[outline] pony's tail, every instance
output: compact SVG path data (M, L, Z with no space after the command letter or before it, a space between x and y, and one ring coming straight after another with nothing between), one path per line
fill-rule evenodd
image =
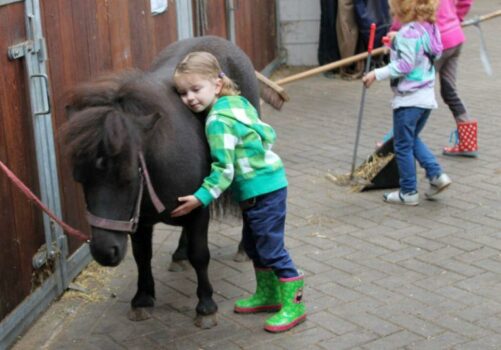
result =
M231 193L231 189L223 192L221 196L216 200L211 203L209 207L211 218L216 219L221 219L226 216L241 217L241 211L239 205L232 198Z
M277 110L280 110L285 102L289 101L289 97L284 88L277 84L260 73L256 71L255 73L260 85L260 97L267 103Z

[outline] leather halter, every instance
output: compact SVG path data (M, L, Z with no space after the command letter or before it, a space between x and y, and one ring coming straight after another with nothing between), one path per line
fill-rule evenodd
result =
M128 221L122 220L114 220L96 216L87 210L86 214L87 216L87 220L92 227L115 231L133 233L137 230L137 226L139 221L141 206L144 190L145 183L152 203L159 214L164 211L165 207L154 190L146 165L142 152L139 152L138 156L140 164L138 170L140 179L139 190L136 201L132 218Z

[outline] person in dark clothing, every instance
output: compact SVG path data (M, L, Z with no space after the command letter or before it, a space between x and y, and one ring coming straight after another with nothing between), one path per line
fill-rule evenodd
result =
M376 23L376 32L374 44L374 48L382 47L382 39L387 33L392 21L387 0L354 0L355 16L359 30L359 39L361 42L362 47L366 49L369 41L370 27L372 23ZM373 62L374 68L388 64L388 56L379 56L374 58Z
M339 52L336 28L336 24L338 11L338 0L321 0L321 8L320 31L319 44L317 56L319 65L324 65L339 60L341 57ZM325 77L332 77L339 72L338 68L325 73Z

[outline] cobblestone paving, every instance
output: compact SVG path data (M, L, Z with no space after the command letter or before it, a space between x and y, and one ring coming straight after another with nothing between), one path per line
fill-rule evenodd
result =
M479 39L474 28L465 29L468 39L460 61L459 89L473 116L479 119L479 136L480 157L475 159L437 157L455 183L436 201L422 201L418 207L402 207L383 204L381 190L355 194L326 180L326 173L346 173L350 170L358 108L362 89L360 81L352 82L318 76L286 86L291 99L280 113L264 108L264 119L276 128L278 135L277 151L284 158L290 181L286 243L296 263L305 272L307 286L304 293L309 315L308 321L286 334L273 335L261 330L266 315L238 315L231 312L234 300L254 290L254 281L251 263L237 263L232 260L240 235L240 223L235 217L213 222L210 229L211 256L210 275L219 309L219 325L211 330L201 330L193 325L196 283L193 271L175 273L166 271L179 234L179 229L162 226L156 228L154 266L157 290L157 305L150 320L137 323L128 320L126 314L135 289L135 266L130 254L121 266L112 271L107 288L112 291L102 300L89 303L63 299L55 304L16 345L14 349L268 349L428 349L501 349L501 169L498 140L501 127L500 81L501 67L499 38L500 18L482 24L495 74L492 78L484 75L479 56ZM391 127L389 100L391 96L387 83L378 83L368 91L359 150L359 162L373 151L374 145ZM422 137L437 155L447 142L454 121L441 100L439 109L434 111ZM475 2L471 15L484 14L501 8L501 1L480 0ZM420 189L425 190L424 173L419 171Z

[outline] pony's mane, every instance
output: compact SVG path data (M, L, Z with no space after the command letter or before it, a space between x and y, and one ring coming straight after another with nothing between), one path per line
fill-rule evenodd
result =
M66 153L74 161L91 161L101 156L114 157L130 157L135 156L142 145L141 135L143 131L148 130L157 119L165 114L163 104L166 98L165 93L166 87L150 76L146 79L147 74L137 70L133 70L122 73L105 76L93 82L83 84L74 89L69 97L69 102L66 108L69 120L63 127L61 134Z

